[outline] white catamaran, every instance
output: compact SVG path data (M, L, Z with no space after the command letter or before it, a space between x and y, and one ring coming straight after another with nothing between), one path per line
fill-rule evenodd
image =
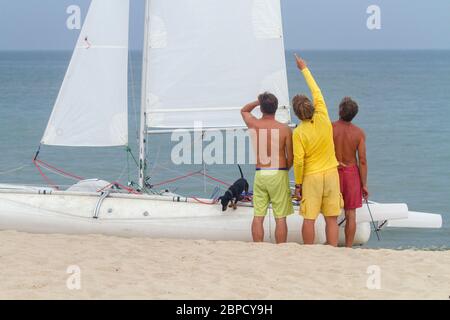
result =
M0 229L39 233L60 233L79 234L94 233L123 236L145 236L159 238L203 239L212 240L251 240L250 227L253 215L251 202L240 203L238 209L222 213L220 205L211 205L211 199L200 199L146 189L146 144L148 135L182 128L192 132L196 121L201 120L205 131L218 130L235 130L244 126L239 113L240 108L251 98L264 91L270 91L278 96L281 107L277 115L278 121L291 122L280 0L147 0L145 12L145 41L143 57L142 95L139 158L139 189L121 188L100 180L85 180L64 191L51 186L35 187L15 185L0 185ZM129 0L92 0L90 7L58 97L41 143L48 146L93 147L128 146L128 72ZM355 244L365 244L370 238L372 220L377 227L441 228L442 221L441 215L413 212L409 212L406 204L387 204L371 203L370 209L366 207L358 211L358 228ZM290 230L289 241L300 242L301 217L297 214L288 219ZM325 243L324 220L319 218L316 230L318 243ZM266 219L266 229L270 229L271 219ZM265 236L269 242L272 238L272 231Z

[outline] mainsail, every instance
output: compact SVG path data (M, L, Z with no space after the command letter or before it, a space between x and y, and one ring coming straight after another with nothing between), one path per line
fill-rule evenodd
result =
M128 36L129 30L129 0L93 0L87 15L60 92L41 143L47 145L83 147L104 147L126 145L128 141Z
M238 112L243 105L252 100L256 100L258 94L268 90L279 97L280 109L276 118L285 123L290 123L289 100L280 0L151 0L147 8L149 21L147 44L146 70L147 79L143 94L148 128L194 128L200 120L203 128L234 128L245 126Z

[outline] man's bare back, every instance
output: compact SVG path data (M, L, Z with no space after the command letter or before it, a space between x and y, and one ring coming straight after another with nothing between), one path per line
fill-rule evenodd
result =
M340 120L333 123L333 130L335 146L336 155L337 159L341 166L359 165L357 155L365 157L365 135L364 131L350 122Z
M260 95L257 101L248 104L242 108L241 113L243 119L251 132L254 149L257 153L256 158L257 160L253 194L254 218L252 225L252 234L254 242L260 242L264 241L264 220L268 212L269 205L272 204L272 210L276 220L275 237L277 243L285 243L287 240L287 235L288 231L286 217L294 213L291 196L291 192L289 184L289 171L293 164L292 130L287 126L275 120L278 107L278 99L272 94L267 92ZM263 115L261 120L252 115L252 111L259 106Z
M257 168L291 168L293 161L288 159L288 154L287 150L292 146L292 132L289 127L275 120L265 118L255 121L253 128L255 132L256 137L253 137L255 149L257 156Z
M259 104L258 100L244 107L243 116L252 136L252 141L256 152L257 168L290 169L293 164L292 131L288 126L277 121L275 119L274 115L265 115L260 119L257 118L250 114Z
M363 130L349 122L341 120L333 123L333 131L335 147L336 157L341 168L357 166L359 170L363 193L364 198L367 199L369 195L367 184L368 174L368 168L366 150L366 136Z

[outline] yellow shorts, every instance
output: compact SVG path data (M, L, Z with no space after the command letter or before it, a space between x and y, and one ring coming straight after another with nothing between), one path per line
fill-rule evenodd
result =
M266 217L269 205L271 202L274 215L276 219L284 218L294 213L294 211L290 186L289 172L286 170L260 170L255 173L253 202L255 215L257 217Z
M332 169L327 171L315 174L305 176L303 183L302 190L301 213L304 218L310 220L316 220L321 212L326 217L330 217L339 216L344 205L343 198L340 189L340 183L338 171L337 169Z

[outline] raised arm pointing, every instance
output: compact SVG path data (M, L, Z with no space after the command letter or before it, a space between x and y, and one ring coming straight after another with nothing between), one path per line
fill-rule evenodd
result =
M309 69L306 62L296 54L295 55L297 66L304 76L307 84L311 92L313 99L313 103L316 113L322 113L328 116L328 112L323 95L322 94L321 90L316 82Z

